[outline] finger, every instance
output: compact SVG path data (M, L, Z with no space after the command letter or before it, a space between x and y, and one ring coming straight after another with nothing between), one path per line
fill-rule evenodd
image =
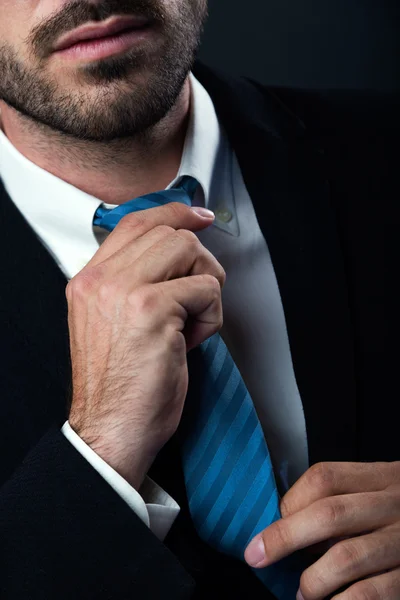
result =
M119 223L106 239L88 264L94 266L105 260L124 246L131 241L137 239L159 225L165 225L177 229L186 229L192 231L199 231L207 227L213 223L215 217L213 213L209 210L210 216L206 217L196 212L197 208L191 208L181 203L174 202L162 206L142 211L131 213L122 218Z
M333 597L332 600L356 600L360 599L367 600L399 600L400 596L400 568L395 569L378 576L368 578L356 583L350 587L344 592Z
M133 286L149 283L156 283L190 275L209 274L216 278L222 288L225 281L225 271L216 259L201 243L194 233L187 230L178 230L172 235L163 237L160 241L153 245L149 251L141 255L134 265L134 277L130 278Z
M95 261L89 262L86 267L86 272L89 270L98 277L99 283L110 274L116 275L125 269L130 268L135 261L153 246L166 237L175 233L174 229L166 225L158 225L137 239L131 240L126 244L99 264L95 264Z
M314 465L298 480L282 499L280 505L282 516L285 517L304 508L317 500L325 497L343 494L383 490L400 479L400 462L386 463L363 463L327 462Z
M257 567L263 567L279 560L295 551L335 537L352 535L366 531L370 531L387 525L400 518L400 510L397 494L384 491L367 493L336 496L320 500L302 510L275 522L258 535L254 547L262 539L265 551L265 557L261 563L259 555ZM251 566L256 566L248 560L252 556L250 548L245 557Z
M304 600L321 600L345 585L377 573L398 567L400 558L400 529L397 525L385 528L364 536L349 539L337 544L302 574L300 582L300 591L303 596Z
M214 276L202 274L164 282L152 286L156 292L161 291L163 296L172 300L176 303L175 312L176 322L170 317L171 326L184 332L188 351L200 344L219 330L222 326L223 316L220 284ZM188 317L191 317L190 328L184 328Z

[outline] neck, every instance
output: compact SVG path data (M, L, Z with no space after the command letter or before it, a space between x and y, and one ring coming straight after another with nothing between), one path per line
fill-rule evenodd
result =
M179 169L188 122L190 106L190 83L188 78L176 103L166 116L150 130L136 137L104 143L83 141L67 137L33 122L0 101L0 127L18 151L35 164L77 188L107 203L120 204L138 196L165 188L176 175Z

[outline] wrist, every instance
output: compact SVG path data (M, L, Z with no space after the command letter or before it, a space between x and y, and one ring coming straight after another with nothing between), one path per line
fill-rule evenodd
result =
M138 491L142 484L155 458L156 454L152 453L145 447L139 444L125 444L122 436L106 434L92 428L79 427L74 421L69 420L70 426L83 441L88 446L105 462L128 482L132 487Z

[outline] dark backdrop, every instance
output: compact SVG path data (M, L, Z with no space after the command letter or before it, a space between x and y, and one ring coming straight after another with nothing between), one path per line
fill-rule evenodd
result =
M300 87L345 88L399 89L399 36L400 0L209 0L210 19L207 25L199 57L205 62L235 74L247 75L265 83Z

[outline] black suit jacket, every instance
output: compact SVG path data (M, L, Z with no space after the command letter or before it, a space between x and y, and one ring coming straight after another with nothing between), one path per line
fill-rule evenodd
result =
M210 93L237 157L275 268L284 307L296 377L304 406L311 463L329 460L366 461L399 459L399 437L395 411L398 398L397 376L387 342L393 334L387 325L397 313L398 296L394 296L398 249L395 243L385 256L384 247L396 237L389 235L394 203L399 197L392 147L400 134L395 98L380 94L324 93L267 88L245 79L228 79L198 63L194 72ZM188 513L176 437L160 453L150 473L182 506L182 511L163 545L59 432L66 417L70 389L70 374L65 277L12 203L0 181L0 395L0 598L10 600L167 599L270 597L247 566L210 550L196 535ZM189 354L190 384L187 403L195 392L200 376L196 349ZM389 298L394 299L393 312L389 314Z

